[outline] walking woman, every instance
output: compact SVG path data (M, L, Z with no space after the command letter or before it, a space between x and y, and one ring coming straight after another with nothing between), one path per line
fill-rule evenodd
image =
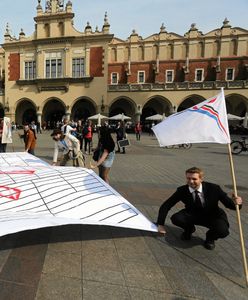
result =
M100 133L98 145L97 149L95 151L99 151L98 159L95 165L92 165L90 162L90 167L93 169L97 167L99 168L99 175L103 180L109 184L109 179L108 174L109 176L110 169L113 163L115 155L115 143L108 128L104 127L100 127Z

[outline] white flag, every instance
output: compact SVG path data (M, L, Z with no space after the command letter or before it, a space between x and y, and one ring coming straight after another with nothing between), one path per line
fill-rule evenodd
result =
M52 167L36 157L26 153L0 153L0 236L21 231L51 226L70 224L82 224L105 225L138 229L152 231L157 231L157 227L151 222L138 210L92 171L84 168L66 167Z
M226 144L230 143L230 138L227 118L224 94L223 89L219 94L196 105L183 111L170 116L163 121L152 128L159 142L160 146L166 146L187 143L217 143Z

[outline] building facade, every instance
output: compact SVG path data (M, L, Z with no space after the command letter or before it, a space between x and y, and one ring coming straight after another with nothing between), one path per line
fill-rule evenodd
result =
M83 31L76 30L73 25L74 14L71 0L64 4L56 0L46 1L46 6L42 7L40 0L38 0L34 34L27 38L22 29L18 38L13 38L7 25L2 47L0 51L0 114L8 116L18 124L34 120L56 122L66 115L72 119L84 119L99 112L108 116L123 113L131 117L133 121L144 120L148 116L159 113L167 115L185 109L218 93L221 87L225 88L227 111L243 117L248 110L248 30L237 27L232 27L226 18L221 27L204 34L193 24L184 36L168 32L163 24L158 33L143 39L134 30L127 40L122 40L110 34L110 27L106 13L102 29L93 30L88 22Z

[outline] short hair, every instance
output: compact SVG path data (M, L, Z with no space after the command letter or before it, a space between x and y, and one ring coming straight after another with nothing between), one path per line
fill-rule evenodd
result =
M185 171L186 174L189 173L191 174L196 173L200 175L200 177L203 177L204 173L203 170L197 167L192 167L188 169Z

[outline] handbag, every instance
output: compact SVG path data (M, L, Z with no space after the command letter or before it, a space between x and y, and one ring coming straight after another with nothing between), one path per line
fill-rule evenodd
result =
M98 161L98 160L100 156L100 149L98 146L98 149L97 147L93 153L93 156L92 157L94 161Z

